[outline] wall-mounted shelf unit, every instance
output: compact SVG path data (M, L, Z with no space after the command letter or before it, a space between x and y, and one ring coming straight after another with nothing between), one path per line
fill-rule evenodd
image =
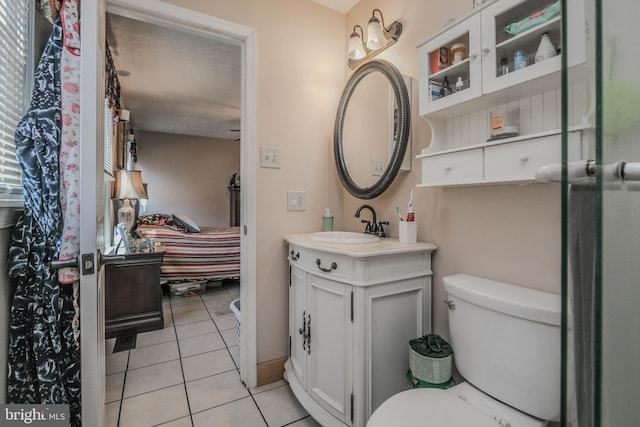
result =
M560 118L561 102L560 98L562 53L535 64L535 54L542 35L545 31L559 49L562 45L562 21L559 15L516 35L506 33L504 28L548 7L554 1L544 0L496 0L464 16L418 46L420 74L419 85L420 96L419 109L421 117L429 122L432 132L432 143L417 157L422 159L422 186L461 185L531 181L539 161L559 162L561 158ZM488 142L489 111L500 106L519 108L521 125L519 137ZM433 63L442 47L449 49L456 43L466 44L468 56L461 61L445 67ZM585 31L584 5L578 0L568 0L572 14L566 18L569 31ZM569 68L585 63L585 43L573 36L567 49ZM465 83L463 89L443 97L434 96L431 92L432 82L441 83L446 76L452 87L460 76ZM521 49L526 53L529 65L514 72L514 54ZM504 170L491 159L510 163L514 151L519 151L517 165L510 171ZM580 132L570 137L573 145L569 152L573 155L582 155ZM503 73L501 64L507 60L509 72ZM462 138L452 139L453 132L464 133Z
M417 187L487 185L492 184L521 183L535 180L535 172L543 166L559 162L561 158L561 130L556 130L532 135L520 136L458 149L445 150L437 153L419 155L418 158L422 159L422 183ZM569 161L581 159L587 151L582 138L582 129L577 128L569 131L568 148Z

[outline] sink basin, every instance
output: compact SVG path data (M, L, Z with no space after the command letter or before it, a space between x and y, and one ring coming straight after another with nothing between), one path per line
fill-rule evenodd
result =
M373 243L381 240L377 236L369 234L343 231L328 231L326 232L319 232L313 233L308 237L312 240L320 242L331 243L358 244Z

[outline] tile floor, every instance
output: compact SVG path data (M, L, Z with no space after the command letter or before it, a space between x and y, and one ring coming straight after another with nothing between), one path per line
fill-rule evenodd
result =
M142 427L155 426L178 427L239 427L270 426L314 427L319 426L298 403L286 382L282 381L248 390L239 379L239 352L234 317L229 308L230 302L239 297L239 288L236 283L210 283L204 295L188 297L164 295L165 329L138 334L135 349L113 353L115 339L106 340L106 427Z

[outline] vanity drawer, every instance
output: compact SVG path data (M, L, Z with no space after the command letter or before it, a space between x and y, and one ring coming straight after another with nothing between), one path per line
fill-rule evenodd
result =
M447 185L481 181L483 177L483 155L482 148L479 148L425 157L422 160L422 183L428 185Z
M353 259L347 256L334 254L300 247L299 246L289 245L289 257L292 265L296 265L301 268L311 273L320 275L325 274L329 276L333 276L348 279L353 279L354 275Z

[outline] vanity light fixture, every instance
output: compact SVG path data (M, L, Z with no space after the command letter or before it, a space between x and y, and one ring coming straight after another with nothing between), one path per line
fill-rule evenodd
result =
M363 43L364 37L363 30L360 25L355 25L352 33L350 37L348 52L348 65L352 70L373 57L395 43L398 39L402 31L402 23L395 21L387 27L384 24L384 19L382 13L379 9L374 9L367 27L367 38L366 43ZM380 14L380 20L376 16L376 11ZM357 29L361 30L359 35Z

